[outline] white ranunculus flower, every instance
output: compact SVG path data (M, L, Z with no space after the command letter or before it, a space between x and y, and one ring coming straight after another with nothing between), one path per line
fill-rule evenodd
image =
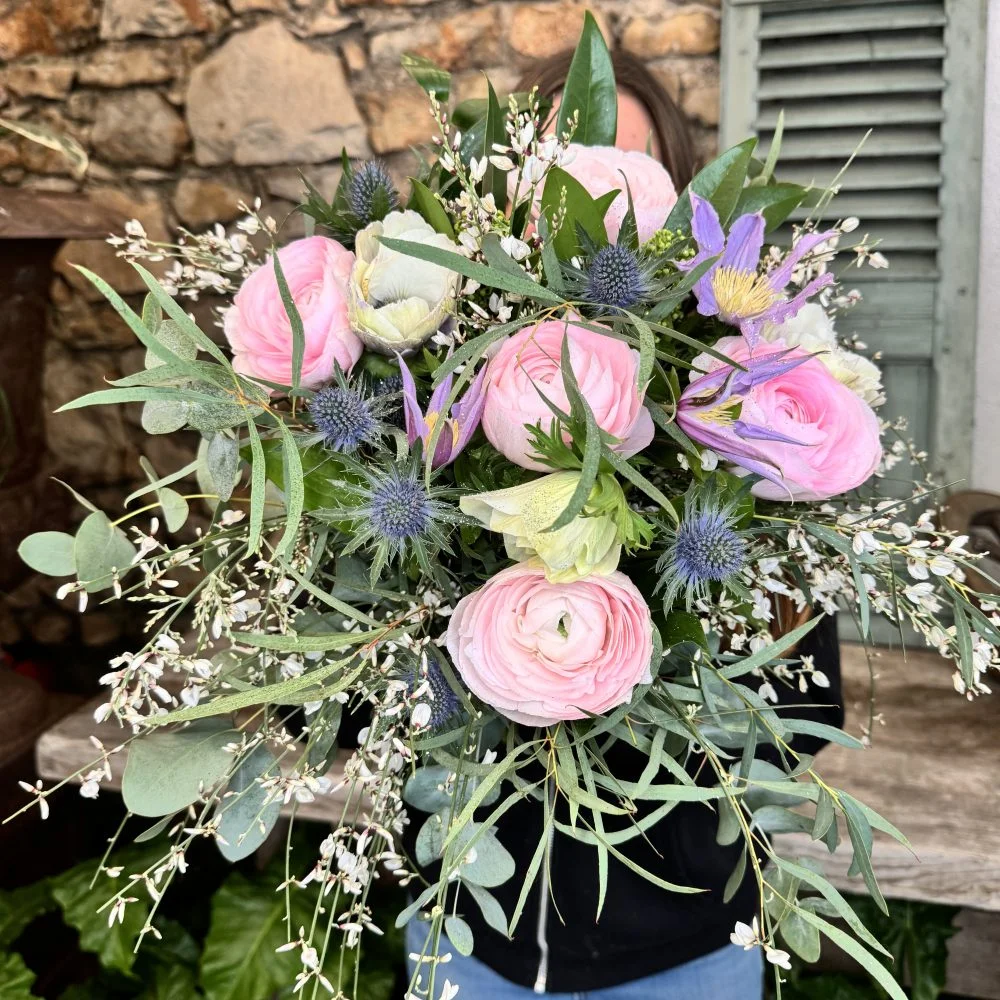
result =
M876 407L884 403L880 368L867 358L838 346L833 320L818 303L807 303L792 317L780 324L766 324L761 333L762 338L770 342L783 341L788 348L796 347L815 353L831 374L872 407Z
M352 270L349 290L348 315L353 330L369 348L388 355L414 350L437 332L453 308L461 276L443 267L389 249L378 242L381 236L418 243L458 252L458 246L446 236L437 232L414 210L392 212L380 221L373 222L357 234L355 245L356 262Z

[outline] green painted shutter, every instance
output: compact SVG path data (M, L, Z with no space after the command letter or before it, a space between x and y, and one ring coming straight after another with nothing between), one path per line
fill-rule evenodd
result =
M880 351L889 401L884 413L908 417L911 437L931 452L933 467L951 482L968 477L971 459L981 143L986 0L727 0L723 11L721 148L757 133L766 152L780 109L786 113L779 178L826 187L843 166L869 127L873 132L846 173L826 219L858 216L863 223L842 245L870 233L891 263L888 270L850 268L843 278L845 287L858 287L865 299L838 322L841 335L856 331L871 349Z

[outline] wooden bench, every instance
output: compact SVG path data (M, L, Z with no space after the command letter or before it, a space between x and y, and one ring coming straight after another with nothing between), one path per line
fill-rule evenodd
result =
M933 653L913 652L905 660L897 653L885 651L876 659L878 712L885 722L876 728L871 749L857 752L831 745L818 754L817 769L830 784L848 789L902 829L913 845L912 852L879 835L874 850L875 869L886 897L954 905L963 909L956 920L960 930L949 945L948 987L951 992L984 1000L1000 1000L1000 795L996 790L1000 768L1000 693L969 703L953 691L949 665ZM122 730L112 722L96 726L91 715L97 701L62 719L39 739L35 752L40 776L57 781L86 765L95 755L89 738L92 733L110 747L122 740ZM847 731L860 735L862 721L868 718L869 669L861 647L844 645L843 653ZM782 838L785 851L821 862L834 884L847 891L863 893L861 881L845 876L849 855L831 857L823 846L799 836ZM298 807L298 815L321 821L339 822L342 799L335 794ZM111 787L117 787L125 760L115 756ZM337 781L343 764L337 764L329 776Z

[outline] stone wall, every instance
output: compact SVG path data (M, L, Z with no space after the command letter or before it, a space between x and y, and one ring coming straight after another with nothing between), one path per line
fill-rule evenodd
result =
M165 239L180 224L195 230L236 218L239 199L260 196L276 218L282 218L298 196L300 169L327 195L337 185L341 146L353 157L382 156L401 181L409 171L411 145L426 141L432 124L424 95L399 68L399 55L411 49L454 71L460 97L480 95L485 69L501 93L534 61L573 47L580 28L585 5L563 0L542 3L409 0L0 0L0 116L46 124L79 140L92 158L85 178L74 180L60 155L11 135L0 140L0 183L50 192L84 190L123 220L137 216L153 239ZM131 334L70 266L84 263L127 296L141 291L136 274L100 242L67 243L58 258L46 372L46 410L141 365ZM691 3L668 0L595 0L591 4L608 38L646 60L689 116L703 157L713 153L718 110L719 0ZM136 472L140 447L162 470L177 466L188 444L169 438L148 438L139 430L135 411L101 408L50 417L48 435L53 473L88 492L96 501L114 510ZM0 643L13 641L11 618L0 613ZM33 608L34 597L21 594L18 606Z

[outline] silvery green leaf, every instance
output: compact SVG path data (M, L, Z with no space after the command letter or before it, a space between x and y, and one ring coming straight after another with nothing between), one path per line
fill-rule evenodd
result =
M460 867L463 880L489 888L501 885L507 881L514 875L515 869L514 859L491 830L486 830L470 845L465 857L469 859ZM475 837L480 828L480 824L470 823L457 844L459 851L464 850L464 845Z
M507 921L502 907L495 897L485 889L471 882L463 881L463 885L477 903L484 919L488 926L507 937L508 931Z
M228 501L238 480L240 459L239 450L239 443L236 439L218 431L212 437L207 446L206 457L207 468L219 500L224 503Z
M74 540L74 559L78 578L90 593L111 587L113 571L117 569L122 575L130 566L137 551L122 530L112 524L103 512L97 511L88 516L79 527Z
M402 798L410 805L427 813L435 813L452 804L452 795L442 787L451 773L448 768L438 765L432 765L417 769L405 784Z
M233 764L233 755L223 750L236 736L233 730L218 720L211 720L182 730L147 733L131 744L122 781L122 795L127 809L138 816L157 817L172 814L196 801L204 790L210 789L223 779Z
M173 320L162 320L155 329L150 331L159 342L183 360L192 361L196 359L198 352L198 348ZM163 359L147 348L144 364L147 369L155 367L165 363ZM145 318L146 310L144 305L143 315Z
M418 833L415 844L416 859L421 866L427 866L440 858L446 834L449 810L443 809L426 819Z
M74 538L65 532L51 531L44 531L32 534L23 539L18 548L18 555L30 567L36 571L54 577L76 575L76 567L74 557Z
M461 918L457 916L450 916L445 919L445 933L459 955L468 956L472 954L474 945L474 939L472 931L468 924Z
M219 803L216 814L219 818L218 832L223 839L216 842L220 852L227 860L234 862L250 855L261 846L280 816L280 799L271 798L273 791L262 786L261 779L279 775L275 757L266 746L259 745L242 761L230 779L227 791Z
M162 508L167 529L171 532L176 532L186 523L190 507L184 497L172 489L165 488L156 492Z
M821 946L819 930L800 916L795 909L787 911L779 926L782 937L792 951L807 963L815 963L820 957Z
M160 399L162 400L147 400L143 405L141 417L141 425L147 434L166 434L173 433L187 425L189 410L192 404L181 400Z

